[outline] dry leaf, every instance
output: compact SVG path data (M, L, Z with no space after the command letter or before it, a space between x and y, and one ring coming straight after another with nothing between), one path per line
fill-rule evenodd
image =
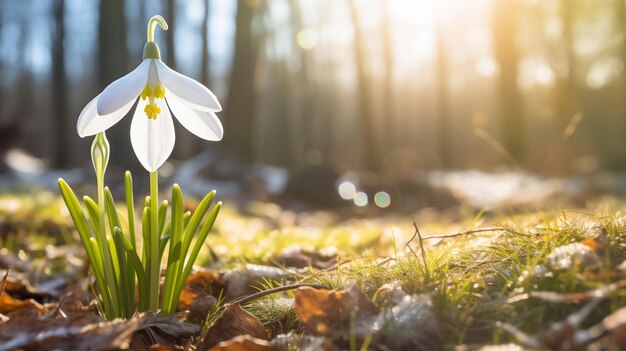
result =
M188 278L184 289L181 294L178 304L178 311L188 310L189 314L187 319L192 322L197 323L204 321L208 312L217 302L217 298L222 294L226 286L219 272L201 270L193 273Z
M138 320L139 323L136 329L140 330L149 328L158 332L169 340L179 340L188 338L196 334L200 331L200 327L197 325L185 322L176 315L161 315L150 312L145 312L133 318L133 320Z
M229 340L236 336L243 335L249 335L256 338L263 339L267 339L267 331L260 321L253 315L242 309L239 304L232 304L227 306L224 311L213 323L209 328L204 338L197 348L199 351L207 350L221 342Z
M295 300L295 307L296 315L306 331L315 335L328 335L339 332L344 333L349 327L350 318L354 313L358 316L372 316L378 313L378 308L355 286L347 290L339 291L320 290L307 287L300 288L294 292Z
M27 308L31 308L38 312L38 313L42 313L46 311L46 308L33 299L22 300L14 299L11 295L6 291L0 295L0 314L8 314L17 310Z

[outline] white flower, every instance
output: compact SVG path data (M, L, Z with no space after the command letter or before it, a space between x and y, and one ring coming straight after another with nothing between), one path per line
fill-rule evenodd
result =
M157 170L167 159L173 150L175 139L175 134L172 115L190 132L205 140L218 141L223 137L223 127L215 112L221 111L221 106L213 93L201 84L167 67L159 58L158 48L150 36L151 24L149 24L149 40L145 47L152 50L145 54L143 62L132 72L110 84L82 110L77 123L78 134L82 137L94 135L111 127L125 116L139 97L138 104L133 116L130 133L132 147L143 167L150 172Z

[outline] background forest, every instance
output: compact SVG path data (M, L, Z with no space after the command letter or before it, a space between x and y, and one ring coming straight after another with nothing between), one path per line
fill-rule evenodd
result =
M313 165L335 175L354 171L377 184L395 184L418 173L443 169L526 170L545 176L568 176L626 167L626 73L623 66L626 59L626 5L623 1L563 0L450 1L417 0L168 0L156 1L2 0L0 4L0 145L7 167L28 170L89 166L88 141L75 135L75 122L82 107L112 81L130 71L141 60L147 18L162 13L170 25L170 31L156 33L167 65L204 83L214 91L225 109L219 115L225 127L225 139L219 143L205 143L180 130L173 157L184 161L204 150L230 162L278 166L293 172ZM127 136L130 117L107 133L113 146L111 164L128 169L139 169ZM9 150L17 148L37 157L28 159Z

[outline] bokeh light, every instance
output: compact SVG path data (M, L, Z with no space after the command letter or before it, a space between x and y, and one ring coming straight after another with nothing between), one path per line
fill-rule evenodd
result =
M390 195L386 192L382 191L376 193L374 197L374 201L375 205L381 208L385 208L389 207L391 203L391 199Z
M350 182L346 181L343 181L338 187L338 192L341 198L345 200L350 200L354 198L357 192L354 184Z
M354 197L353 202L354 200L354 204L360 207L363 207L367 205L368 203L368 197L366 193L362 192L358 192Z
M313 49L317 45L318 41L318 36L316 31L309 29L305 29L298 32L297 37L297 42L299 46L303 49L308 50Z

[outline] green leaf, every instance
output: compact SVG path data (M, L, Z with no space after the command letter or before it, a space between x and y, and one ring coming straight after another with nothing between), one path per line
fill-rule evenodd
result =
M77 230L91 262L95 259L92 249L89 243L92 233L81 207L74 193L67 183L61 178L58 181L60 192Z
M187 257L182 274L180 276L174 296L175 301L179 298L185 283L193 267L193 265L209 233L213 226L222 206L222 202L220 200L214 207L208 215L206 220L203 225L197 238L193 245L191 253Z
M136 247L136 239L135 224L134 201L133 186L132 177L130 171L125 171L125 190L127 211L128 217L128 221L130 241L134 250Z
M209 208L216 193L216 191L211 191L205 196L196 209L190 219L189 224L186 228L184 235L183 244L182 248L183 252L187 253L191 244L193 238L202 220Z
M92 223L92 227L97 230L99 227L98 210L98 206L96 202L88 196L84 196L83 199L83 203L84 203L87 210L87 212Z
M120 271L119 280L120 291L122 306L122 315L126 318L130 318L134 312L134 288L131 292L130 280L134 280L134 271L130 270L127 264L126 253L124 246L124 241L122 232L120 228L116 226L113 230L113 240L115 244L116 253L119 263L119 273Z
M108 187L104 187L105 199L105 208L108 220L111 233L114 233L114 228L116 227L121 228L120 221L116 210L115 203L113 199L110 191Z
M149 270L147 262L149 262L149 251L151 238L150 221L150 217L151 211L149 207L145 207L143 212L142 219L142 235L143 239L142 252L142 258L143 268L147 271Z
M164 200L161 204L158 210L158 221L159 219L158 225L158 229L159 237L163 235L164 233L164 225L166 221L166 218L168 206L168 201Z
M171 224L171 229L168 260L167 264L165 281L162 308L163 313L169 314L174 312L178 301L174 301L174 295L178 283L179 267L183 258L181 250L183 230L184 226L183 202L181 189L176 183L172 188Z

